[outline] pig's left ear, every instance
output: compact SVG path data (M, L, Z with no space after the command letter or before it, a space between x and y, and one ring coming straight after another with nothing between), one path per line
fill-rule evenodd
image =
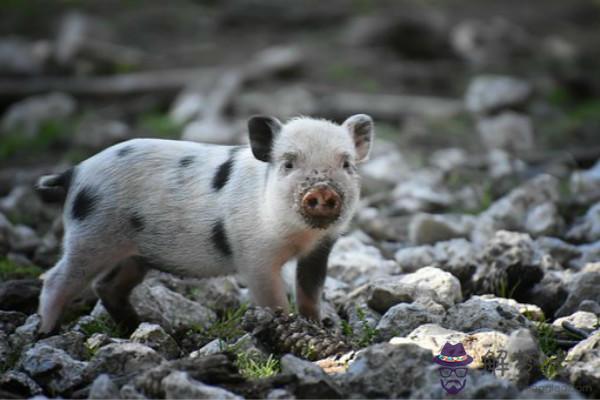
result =
M369 155L374 134L374 124L372 118L365 114L358 114L350 117L341 125L350 131L354 142L357 155L356 162L362 162L367 160Z
M262 116L254 116L249 119L248 124L250 147L255 158L261 161L270 162L271 158L271 152L274 140L281 130L282 126L281 122L274 117Z

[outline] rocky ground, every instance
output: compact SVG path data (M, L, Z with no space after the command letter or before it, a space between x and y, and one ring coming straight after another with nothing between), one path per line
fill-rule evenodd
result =
M436 398L599 398L600 394L600 92L598 47L600 6L594 1L546 1L542 3L461 1L461 7L448 7L449 2L277 2L229 1L220 6L182 1L175 8L151 1L143 9L134 3L100 2L76 9L71 4L7 3L0 14L0 334L0 397L147 398L372 398L395 397ZM58 335L40 339L36 334L39 318L35 313L43 274L58 259L62 234L61 207L41 202L32 185L41 174L62 170L107 146L132 137L149 136L226 143L243 143L245 118L260 111L284 119L301 113L340 120L355 112L370 113L376 121L377 137L371 159L362 166L363 199L351 231L337 242L331 255L323 303L323 324L315 325L296 316L251 307L246 288L233 277L196 281L154 272L133 293L133 303L145 322L129 337L120 332L90 291L69 312ZM446 342L461 343L473 359L464 390L454 397L443 392L433 358Z

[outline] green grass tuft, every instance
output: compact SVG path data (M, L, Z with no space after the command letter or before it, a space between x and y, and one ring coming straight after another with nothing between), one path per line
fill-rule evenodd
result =
M280 372L280 361L271 354L266 358L260 354L244 352L236 353L236 359L235 363L241 375L248 379L261 379L270 377Z
M559 373L562 367L561 365L566 355L564 351L560 348L556 339L554 330L552 326L544 321L541 321L535 324L537 336L541 351L544 353L545 357L540 366L540 370L547 379L554 379Z
M19 265L5 258L5 259L0 260L0 281L15 279L27 279L38 278L44 271L39 267L34 265L26 266Z
M245 334L245 332L241 327L241 322L244 315L248 308L248 304L241 304L238 308L227 310L223 316L210 326L206 328L204 327L198 326L191 328L194 332L202 334L207 342L211 341L215 339L220 339L226 342L237 338Z

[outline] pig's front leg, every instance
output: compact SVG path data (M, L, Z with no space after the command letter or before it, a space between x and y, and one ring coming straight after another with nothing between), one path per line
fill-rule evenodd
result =
M320 321L320 300L323 287L326 277L328 258L335 241L329 238L324 238L310 253L298 259L296 282L296 300L300 314L308 318L316 321Z
M268 307L274 310L280 308L285 312L289 310L289 305L283 280L281 274L282 266L282 262L270 262L265 265L264 260L258 260L254 263L247 264L248 268L244 273L252 302L256 305L263 307Z

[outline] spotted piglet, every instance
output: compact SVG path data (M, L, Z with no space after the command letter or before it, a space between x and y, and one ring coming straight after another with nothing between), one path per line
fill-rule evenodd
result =
M55 330L64 307L91 284L113 319L128 331L138 325L138 318L128 299L131 291L151 268L180 275L200 278L236 273L244 277L254 303L261 306L288 308L288 302L281 276L282 265L292 258L297 258L296 294L300 313L311 319L319 320L319 302L326 273L328 255L336 239L348 225L359 201L360 181L355 165L367 159L374 134L372 118L363 114L350 117L342 125L305 117L293 119L284 124L271 117L257 116L248 120L249 146L221 146L189 142L152 139L135 139L112 146L62 174L42 177L38 183L39 194L55 200L64 200L64 255L46 275L40 300L41 334Z

